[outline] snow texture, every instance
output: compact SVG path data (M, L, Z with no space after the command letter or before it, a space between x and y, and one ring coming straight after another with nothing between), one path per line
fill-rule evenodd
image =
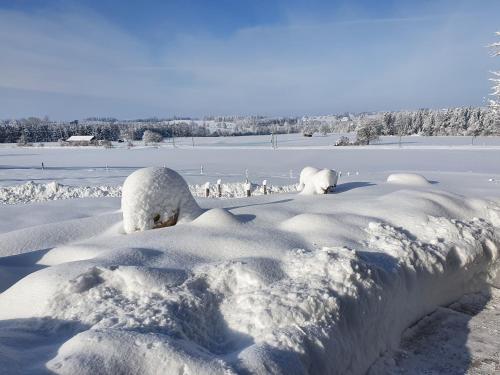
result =
M331 191L336 187L338 179L338 175L336 171L329 169L319 169L312 167L305 167L300 174L300 178L299 187L301 194L308 195L322 194L326 194Z
M137 170L130 175L124 182L122 194L122 205L124 229L128 233L174 225L178 222L190 221L200 214L201 210L191 194L188 186L183 178L176 172L167 168L151 167Z

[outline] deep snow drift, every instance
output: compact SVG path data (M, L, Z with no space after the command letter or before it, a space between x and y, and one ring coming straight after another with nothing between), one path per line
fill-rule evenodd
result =
M0 339L2 367L11 372L39 371L45 367L57 373L123 372L128 373L227 373L248 371L258 373L363 373L385 351L396 348L403 331L415 321L438 307L455 301L465 293L482 289L490 284L499 286L497 271L500 206L496 203L426 188L419 190L399 190L388 184L369 197L336 194L311 196L279 195L234 201L202 200L200 206L221 205L228 208L210 208L191 223L125 235L119 213L115 212L7 232L0 235L2 277L5 290L0 296L1 338L8 332L10 340ZM41 244L41 233L53 242ZM15 280L20 268L28 275ZM26 348L32 349L26 362ZM60 202L71 207L72 200ZM83 226L88 234L77 232Z

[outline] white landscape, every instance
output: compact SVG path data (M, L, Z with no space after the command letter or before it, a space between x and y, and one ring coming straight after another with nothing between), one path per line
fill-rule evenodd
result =
M494 373L499 364L498 308L500 225L500 137L478 138L473 146L466 137L404 137L399 145L397 137L383 137L375 146L333 147L337 135L305 137L297 134L281 136L281 146L271 150L268 136L199 139L198 146L179 140L177 148L165 143L158 147L73 148L1 146L0 151L0 197L4 204L0 209L0 365L8 373L202 373L351 374L422 373ZM121 208L121 187L126 177L139 168L150 167L175 169L187 182L199 206L175 226L125 233ZM297 194L300 170L307 165L341 172L335 191L329 194ZM247 177L252 184L252 196L245 199L244 182ZM216 180L222 180L224 195L217 198ZM210 198L204 198L204 182L211 182ZM270 195L262 195L263 180L268 181ZM165 186L163 195L170 196L177 190Z
M500 69L499 0L368 1L358 0L140 0L20 0L0 3L0 375L500 375Z

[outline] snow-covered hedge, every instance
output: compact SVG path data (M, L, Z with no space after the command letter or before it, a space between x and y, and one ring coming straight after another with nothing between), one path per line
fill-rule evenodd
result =
M329 169L324 169L320 170L316 168L312 167L305 167L301 172L300 176L299 185L299 189L302 194L308 195L321 194L325 194L331 191L336 187L338 179L338 174L336 171Z
M201 210L194 199L185 180L176 172L168 168L150 167L137 170L127 177L124 183L122 193L122 207L124 223L124 228L127 233L174 225L179 222L192 220L200 214Z

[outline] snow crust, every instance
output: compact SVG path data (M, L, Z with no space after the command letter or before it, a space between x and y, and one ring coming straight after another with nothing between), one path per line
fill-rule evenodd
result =
M127 233L173 225L192 220L200 214L201 210L194 199L185 180L176 172L168 168L153 167L136 170L124 181L122 195L122 207L124 228Z
M425 186L430 185L430 182L423 176L419 174L413 173L396 173L388 176L387 181L389 183L408 185L421 186Z
M328 169L319 169L312 167L306 167L302 169L300 174L299 189L301 193L305 195L326 194L332 189L336 187L338 179L338 175L336 171Z

